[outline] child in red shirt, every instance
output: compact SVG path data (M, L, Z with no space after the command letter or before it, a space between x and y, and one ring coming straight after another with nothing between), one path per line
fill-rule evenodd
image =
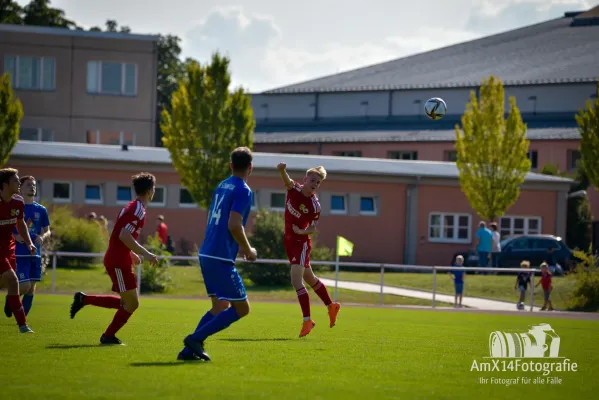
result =
M552 303L550 299L550 294L552 290L552 275L548 268L548 264L544 261L541 265L541 278L535 286L536 288L540 284L542 285L544 293L544 304L540 311L546 310L549 305L548 311L552 311L553 309Z

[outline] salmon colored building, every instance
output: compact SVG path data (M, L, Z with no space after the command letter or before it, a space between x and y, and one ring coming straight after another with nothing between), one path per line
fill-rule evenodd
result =
M254 211L261 207L282 213L285 200L285 192L276 168L278 162L286 160L291 177L299 180L309 167L324 165L329 174L318 193L322 211L319 242L334 249L337 234L355 243L353 261L417 264L424 265L447 264L455 251L473 247L476 228L480 220L460 190L456 163L444 162L279 154L255 153L254 168L249 184L255 193ZM21 174L33 174L38 181L40 199L51 204L67 204L75 207L81 215L92 211L106 216L113 221L120 210L133 196L129 178L136 172L147 171L157 175L158 185L154 201L148 207L148 219L143 235L154 234L156 217L163 214L177 248L185 247L191 250L203 240L207 212L195 206L173 167L167 150L162 148L109 146L67 143L47 143L20 141L12 153L8 166L18 168ZM518 200L500 221L504 233L515 234L525 228L530 232L565 235L566 221L566 199L571 180L529 172ZM249 231L254 222L250 218Z

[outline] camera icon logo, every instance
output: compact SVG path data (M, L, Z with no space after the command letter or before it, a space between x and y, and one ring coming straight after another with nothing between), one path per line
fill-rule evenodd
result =
M559 358L560 338L554 330L549 324L544 323L530 326L528 332L508 332L496 331L491 333L489 337L489 351L492 358Z

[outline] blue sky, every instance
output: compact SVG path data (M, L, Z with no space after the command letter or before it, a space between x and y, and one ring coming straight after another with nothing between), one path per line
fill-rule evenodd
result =
M382 0L306 0L297 3L272 0L194 0L54 0L51 5L65 10L70 18L87 28L96 25L103 25L106 19L115 19L122 25L127 25L136 33L170 33L178 35L183 39L184 55L205 61L217 48L230 56L234 84L243 86L254 92L264 90L392 59L559 17L566 11L585 10L599 4L599 0ZM25 5L27 0L18 0Z

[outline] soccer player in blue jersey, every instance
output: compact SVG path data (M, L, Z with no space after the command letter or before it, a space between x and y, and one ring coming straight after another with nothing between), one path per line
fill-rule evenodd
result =
M36 255L32 256L30 251L24 240L15 229L13 236L16 242L16 274L19 281L19 292L23 295L22 301L25 314L27 316L32 306L34 297L36 282L41 281L42 272L41 257L41 246L46 239L50 236L50 224L47 210L44 206L34 201L36 193L36 179L32 176L24 176L20 178L20 191L24 201L24 219L29 231L30 236L37 249ZM13 316L11 310L6 301L4 310L7 317Z
M233 174L217 186L213 194L204 241L199 251L199 260L207 292L212 302L212 307L201 319L194 333L184 339L185 348L178 355L178 360L211 360L204 350L204 341L210 336L225 329L249 313L250 307L242 279L235 267L235 260L239 251L249 262L257 259L256 250L250 245L244 228L249 216L252 203L253 193L246 182L252 171L253 154L247 147L239 147L232 151L230 165Z

